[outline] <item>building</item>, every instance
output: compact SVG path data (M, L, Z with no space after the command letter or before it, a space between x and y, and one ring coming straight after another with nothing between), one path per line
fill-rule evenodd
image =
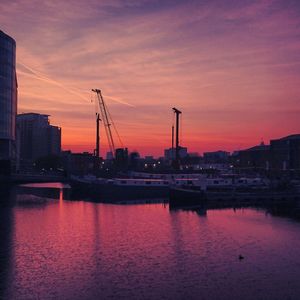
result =
M14 168L16 155L16 124L17 102L17 89L16 66L16 41L0 30L0 173L9 174L12 168Z
M26 113L17 115L18 145L19 152L18 154L21 168L30 168L35 161L40 158L51 155L59 155L61 151L61 128L59 127L50 125L49 119L49 115L40 114L36 113Z
M141 162L140 154L136 151L134 151L129 154L129 168L132 170L138 170L140 168Z
M92 174L94 172L95 162L96 157L92 154L87 152L79 153L73 153L70 151L63 151L61 154L62 161L63 167L66 173L70 175L76 175L83 176L88 174Z
M114 158L113 153L110 151L106 153L106 160L113 160Z
M118 170L127 170L128 168L128 162L129 164L128 155L128 149L126 148L117 148L115 151L115 160L116 166Z
M228 161L230 154L229 152L223 151L219 150L221 151L209 152L204 152L203 154L204 162L207 163L224 163Z
M169 148L164 150L164 156L165 160L171 161L175 159L176 153L176 149L174 148ZM180 159L186 158L188 155L188 151L186 147L179 147L179 149L178 154Z
M232 155L232 160L234 165L241 168L263 169L273 171L271 172L286 171L290 171L295 170L300 171L300 134L294 134L279 139L275 139L270 141L270 145L261 144L245 150L239 151L234 155Z
M270 145L271 165L272 169L277 170L300 170L300 134L293 134L295 135L290 135L279 139L275 139L270 141Z
M260 143L262 144L247 149L236 152L236 154L232 156L232 159L235 166L240 168L247 169L264 169L268 170L270 166L270 146L263 143Z

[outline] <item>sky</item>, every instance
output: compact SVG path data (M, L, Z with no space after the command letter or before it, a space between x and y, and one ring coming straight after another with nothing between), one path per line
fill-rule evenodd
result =
M283 136L300 132L300 4L299 0L264 1L212 0L208 1L176 0L92 0L82 1L0 0L0 29L14 38L17 44L18 112L36 112L50 115L51 124L62 127L62 146L64 150L92 152L95 147L95 97L91 91L92 87L101 89L124 146L131 151L137 150L143 155L162 156L164 149L171 146L171 128L174 118L171 107L176 107L183 112L181 125L180 144L187 147L190 152L202 153L206 151L225 150L230 151L244 149ZM105 156L107 149L106 139L102 131L101 155Z

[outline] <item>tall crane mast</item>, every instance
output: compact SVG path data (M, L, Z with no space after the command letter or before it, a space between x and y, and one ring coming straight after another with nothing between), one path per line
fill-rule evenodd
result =
M122 146L122 143L120 137L114 124L103 97L100 89L92 89L92 91L96 93L98 101L99 108L101 116L101 119L99 119L99 114L96 114L97 118L97 122L102 119L104 126L108 142L109 148L114 158L115 156L115 145L112 133L111 126L112 125L118 137L121 144ZM99 133L98 129L97 129L97 141L96 152L99 156ZM97 123L97 128L98 128L99 123Z
M100 153L100 119L101 121L99 113L97 111L96 116L96 143L95 156L98 157L99 157Z
M179 117L182 112L176 108L174 106L172 109L174 112L176 116L176 130L175 147L176 145L175 152L175 161L174 159L173 164L175 168L175 169L179 169L180 165L179 156L179 152L180 148L179 143ZM172 127L172 151L173 153L174 141L174 127Z

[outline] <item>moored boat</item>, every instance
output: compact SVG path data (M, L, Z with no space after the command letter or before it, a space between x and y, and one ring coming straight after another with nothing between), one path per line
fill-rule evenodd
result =
M95 201L102 202L112 202L116 203L128 200L157 199L168 199L169 191L170 186L197 186L202 181L194 175L190 179L187 175L177 174L174 175L161 178L160 176L156 176L143 178L115 178L111 179L97 178L94 176L77 177L73 176L71 179L71 184L74 198L80 199L81 198L89 198Z
M196 190L188 188L183 188L173 187L170 189L169 202L171 208L178 207L197 206L205 206L206 208L237 207L244 207L248 206L259 207L294 207L296 210L300 205L300 192L295 190L281 190L252 188L246 187L243 189L241 188L224 191L216 190L215 191L209 190Z

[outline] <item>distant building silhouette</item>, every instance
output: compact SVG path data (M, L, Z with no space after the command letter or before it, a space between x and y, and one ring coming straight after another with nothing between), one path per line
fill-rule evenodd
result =
M117 169L122 170L126 170L128 167L129 160L128 159L128 149L126 148L117 148L115 153L115 157L116 165Z
M262 143L261 144L244 150L238 151L237 155L233 156L235 160L235 165L240 168L252 168L269 169L270 165L270 146Z
M174 148L169 148L164 150L164 156L165 160L174 160L175 158L176 153L176 149ZM188 156L187 148L179 146L179 152L178 150L179 157L180 159L184 158Z
M9 174L15 164L16 152L16 146L15 142L16 138L16 123L17 101L17 89L16 66L16 41L0 30L0 173Z
M108 160L112 160L114 157L112 152L110 151L106 153L106 159Z
M20 163L21 167L25 167L26 168L32 166L32 163L39 158L51 155L59 155L61 151L61 128L59 127L50 125L49 120L49 115L40 114L36 113L26 113L17 115L18 141L18 147Z
M270 145L266 145L262 143L260 145L236 152L232 156L233 162L235 166L241 168L258 169L262 169L274 171L300 170L300 134L294 134L279 139L275 139L270 141Z
M136 151L134 151L129 154L129 165L130 169L135 170L137 170L140 166L141 159L140 158L140 154Z
M205 152L203 153L204 163L224 163L228 161L230 154L229 152L218 150L220 151L210 152Z
M295 135L290 135L279 139L275 139L270 141L270 143L271 165L273 169L286 170L300 170L300 134L293 134Z
M87 152L79 153L73 153L70 151L63 151L61 154L63 166L65 171L69 174L83 176L83 175L92 174L94 170L94 168L95 156L92 154Z

